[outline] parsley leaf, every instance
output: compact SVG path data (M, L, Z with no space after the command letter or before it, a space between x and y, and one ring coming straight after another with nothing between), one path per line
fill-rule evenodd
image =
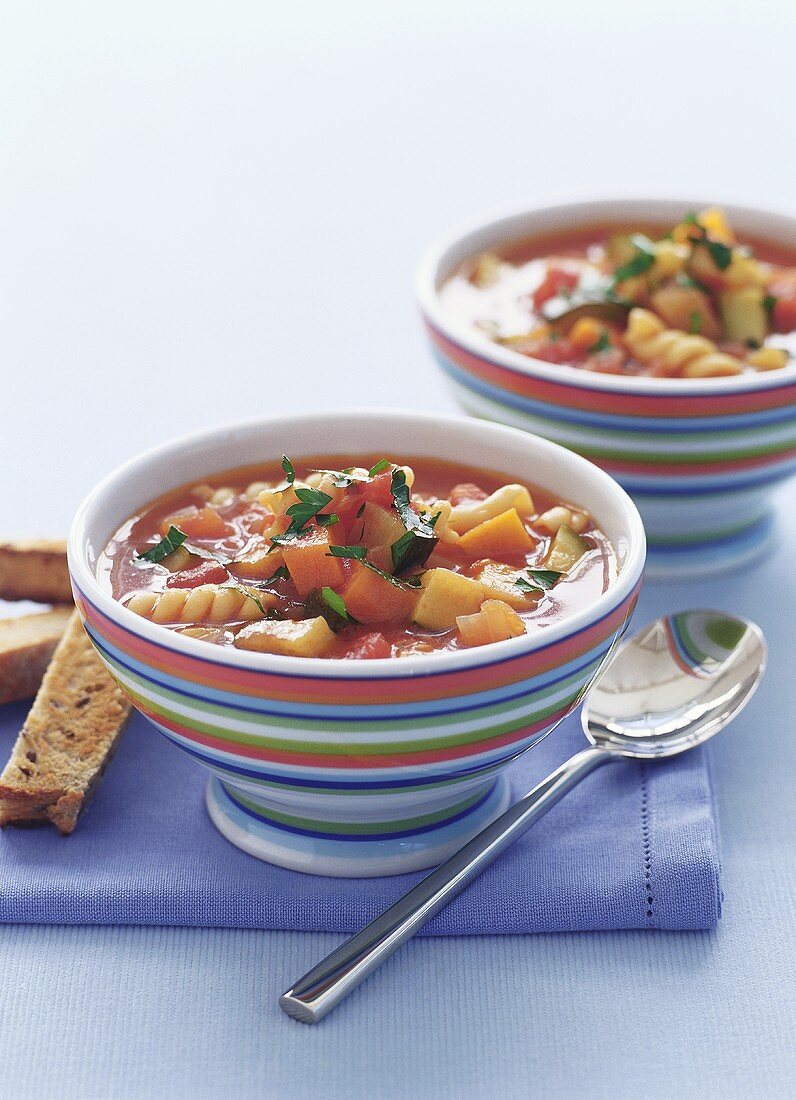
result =
M711 240L706 236L702 242L707 248L716 267L720 270L725 270L729 267L732 260L732 248L721 242Z
M394 571L398 573L410 568L418 568L425 564L438 542L438 537L432 534L427 534L419 529L409 529L391 545L391 558Z
M606 330L602 330L598 339L587 350L589 354L598 354L609 350L613 347L609 336Z
M258 596L253 591L248 588L236 583L231 584L230 586L246 597L252 600L256 605L261 614L265 617L267 617L268 613Z
M689 326L688 333L694 335L701 333L702 323L702 318L699 312L693 311L690 315Z
M379 473L390 467L390 461L383 459L373 465L368 472L368 476L372 479Z
M655 252L653 243L647 238L641 234L633 234L630 239L636 251L635 255L626 263L616 269L613 278L613 286L626 280L645 273L652 267L655 261Z
M159 563L181 546L185 542L187 535L172 525L165 536L154 546L145 552L138 554L138 558L152 563Z
M563 574L561 571L528 568L525 572L532 578L532 582L522 575L515 580L515 584L522 589L530 591L545 591L553 588Z
M291 506L285 511L291 521L285 532L272 538L272 549L283 542L290 541L305 533L308 525L313 519L317 519L320 512L333 499L330 495L315 489L301 487L293 490L299 502ZM330 517L324 516L320 524L327 525L331 522Z
M267 587L276 583L277 581L289 579L290 575L287 566L281 564L270 576L258 582L260 586Z
M383 578L395 587L403 590L420 588L421 584L419 576L400 579L382 570L366 558L367 547L361 545L347 546L339 546L333 545L329 548L330 556L360 561L362 565Z
M345 620L351 619L344 599L330 587L324 586L321 590L321 596L323 600L332 611Z
M287 482L290 486L294 483L295 477L295 470L293 464L287 456L283 454L281 460L281 465L286 477Z
M775 295L767 294L762 301L770 321L778 300Z
M316 521L320 526L325 527L333 526L339 522L339 515L336 513L318 513L315 517Z

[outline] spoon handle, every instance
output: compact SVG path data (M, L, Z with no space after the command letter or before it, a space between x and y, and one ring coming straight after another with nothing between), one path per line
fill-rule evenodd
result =
M290 1016L303 1023L316 1023L321 1019L446 905L577 783L598 766L614 758L609 751L591 746L574 755L380 915L333 951L280 997L280 1006Z

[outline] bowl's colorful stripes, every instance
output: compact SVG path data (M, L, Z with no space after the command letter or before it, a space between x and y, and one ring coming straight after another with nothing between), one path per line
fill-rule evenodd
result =
M495 661L487 647L472 666L455 671L434 671L432 658L427 670L413 675L351 676L346 662L332 662L327 676L241 669L215 659L212 645L200 658L173 649L166 627L157 643L105 614L77 589L75 599L88 632L105 663L138 708L168 737L219 776L240 820L256 815L280 828L315 836L402 834L437 827L480 807L498 769L548 731L577 701L630 616L637 597L640 577L631 594L612 603L597 621L538 650Z

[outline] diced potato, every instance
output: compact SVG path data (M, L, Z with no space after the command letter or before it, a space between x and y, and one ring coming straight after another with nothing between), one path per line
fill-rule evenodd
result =
M520 586L516 582L522 576L521 572L507 565L487 560L477 574L476 578L482 586L488 597L503 601L516 610L528 610L534 607L539 599L539 593Z
M590 548L588 543L566 525L562 525L558 529L545 562L546 568L560 572L567 572Z
M283 544L282 551L284 560L299 595L304 597L312 591L325 587L338 588L345 582L345 571L342 560L330 555L330 539L326 528L313 528L310 532L294 542Z
M710 339L718 339L722 333L708 296L697 287L680 286L675 284L662 287L651 295L651 306L663 319L669 327L688 332L694 331Z
M518 484L509 484L493 492L486 500L465 502L452 508L447 524L458 534L464 534L485 521L496 516L510 508L515 508L519 516L524 518L533 514L534 508L531 496L527 488Z
M566 526L576 533L581 534L586 528L589 521L589 516L587 512L574 510L564 506L555 506L544 513L535 521L535 525L555 535L562 526Z
M723 269L718 268L709 249L703 246L697 246L693 250L689 263L690 272L698 281L703 282L712 287L728 288L746 286L764 286L768 277L765 271L754 257L735 249L729 266Z
M655 284L672 277L683 270L688 254L688 247L673 241L664 239L654 243L655 259L647 274L647 278L650 283Z
M261 580L268 578L284 563L282 549L277 546L269 553L270 542L263 541L258 543L245 554L236 559L230 568L235 575L248 579Z
M361 542L368 547L389 546L405 533L405 528L399 516L394 512L369 502L365 506L362 518L363 526Z
M289 620L267 620L251 624L240 630L234 640L235 646L246 650L290 656L313 657L321 657L327 654L333 646L335 636L323 616L296 622Z
M422 589L414 610L414 622L430 630L444 630L455 627L457 616L476 613L485 597L485 592L481 584L474 580L444 568L433 568L424 574L422 580Z
M764 303L763 289L758 286L747 286L723 291L720 296L720 305L722 320L726 337L730 340L744 343L751 341L762 345L768 333L768 318Z
M500 600L486 600L482 605L480 611L474 614L457 616L457 625L461 639L466 645L473 646L488 644L524 634L525 628L522 619L508 604Z
M458 547L474 557L527 554L533 547L536 542L527 531L515 507L483 522L460 537Z
M399 588L355 560L351 565L351 577L342 593L349 614L360 622L369 624L396 621L404 621L411 618L418 595L417 590L407 590Z
M781 369L786 366L789 360L789 355L786 349L775 347L764 347L751 352L747 357L747 362L757 370L761 371Z

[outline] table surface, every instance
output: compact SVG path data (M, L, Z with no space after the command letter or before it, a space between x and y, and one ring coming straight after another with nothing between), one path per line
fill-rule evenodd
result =
M357 404L448 410L454 407L424 348L412 301L411 274L419 253L437 234L494 210L591 195L677 194L793 209L794 154L789 132L794 15L790 6L765 0L735 12L703 0L673 0L654 11L616 2L537 6L527 3L277 4L140 2L5 5L0 44L0 133L5 151L0 209L4 529L17 534L58 533L97 477L131 454L173 435L238 417ZM755 570L705 583L645 589L636 622L687 605L719 606L757 618L771 641L771 663L764 686L739 721L712 747L723 841L725 916L717 933L572 935L416 940L319 1028L303 1028L279 1013L275 995L336 942L336 936L220 930L12 927L0 928L0 965L4 980L0 1041L5 1096L28 1097L424 1097L775 1097L795 1094L793 948L796 931L794 684L792 652L794 492L783 490L783 540L777 555Z

